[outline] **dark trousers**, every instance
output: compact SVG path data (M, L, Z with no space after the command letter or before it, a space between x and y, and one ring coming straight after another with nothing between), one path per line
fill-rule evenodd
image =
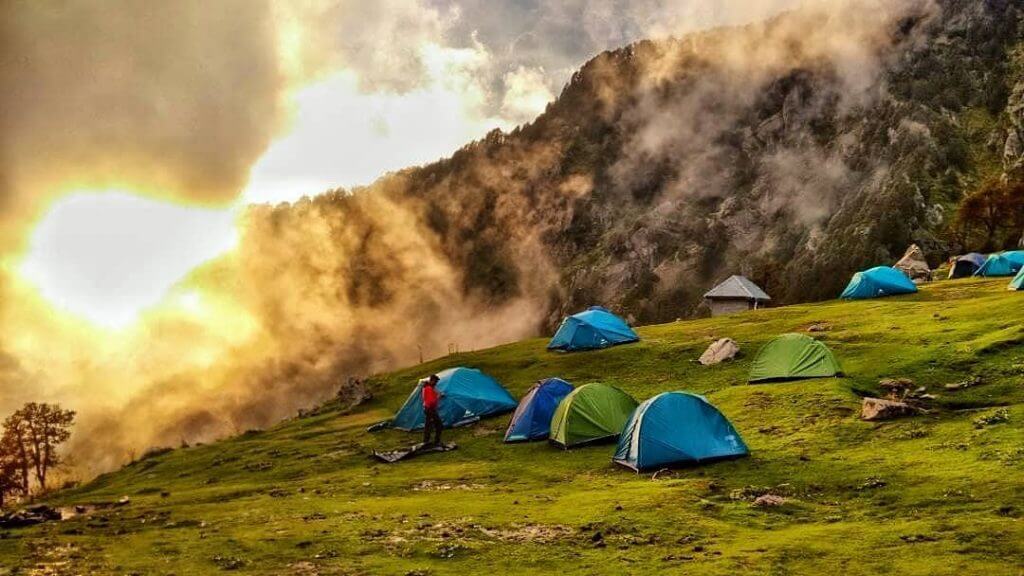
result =
M423 442L426 444L430 442L431 433L433 432L434 437L433 444L441 444L441 433L443 428L443 424L436 408L430 409L424 408L425 415L424 436Z

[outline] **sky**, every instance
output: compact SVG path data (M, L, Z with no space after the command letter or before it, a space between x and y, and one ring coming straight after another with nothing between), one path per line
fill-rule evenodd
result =
M308 2L238 1L152 3L79 0L61 4L22 2L5 3L0 24L6 46L0 59L0 85L6 86L0 121L0 266L33 285L53 306L107 327L129 324L139 311L160 301L171 285L194 267L232 246L233 220L246 204L290 202L331 189L366 185L388 172L437 160L495 128L506 130L535 118L557 94L575 69L597 53L643 38L674 35L706 27L754 21L796 4L795 0L502 0L313 0Z

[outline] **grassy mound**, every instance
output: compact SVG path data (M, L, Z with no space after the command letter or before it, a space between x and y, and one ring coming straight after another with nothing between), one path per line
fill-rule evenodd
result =
M61 505L110 502L127 494L129 505L94 510L76 518L5 533L0 541L0 564L18 573L200 574L227 570L255 574L433 574L508 573L617 574L675 572L698 574L817 574L836 569L848 574L1014 574L1024 568L1024 302L1000 279L936 283L911 296L849 303L833 302L758 311L730 317L673 323L639 329L643 342L598 352L565 355L546 352L541 338L449 358L383 376L373 382L376 399L348 414L329 404L316 414L217 443L157 454L54 498ZM388 466L369 461L370 450L409 443L417 436L395 431L367 435L363 428L398 409L418 376L453 365L475 366L498 378L517 396L542 377L561 376L577 385L600 380L618 386L642 400L660 391L682 389L704 394L729 417L753 451L750 458L641 476L611 464L612 445L561 452L543 443L502 445L506 416L445 434L461 446L457 451ZM849 377L748 386L746 376L757 348L780 332L803 331L816 322L831 326L813 335L829 343ZM878 380L889 377L909 377L936 397L930 414L880 424L859 420L860 395L879 394ZM734 363L707 368L693 362L712 340L732 336L744 352ZM785 498L783 505L759 507L752 502L765 493ZM976 377L979 383L956 391L944 386Z

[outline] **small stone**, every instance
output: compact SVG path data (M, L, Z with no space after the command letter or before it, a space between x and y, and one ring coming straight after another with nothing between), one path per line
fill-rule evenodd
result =
M786 498L772 494L765 494L755 499L751 506L756 507L776 507L781 506L786 503Z
M866 421L876 421L885 420L917 414L918 410L906 403L897 401L875 398L864 398L862 404L861 418Z

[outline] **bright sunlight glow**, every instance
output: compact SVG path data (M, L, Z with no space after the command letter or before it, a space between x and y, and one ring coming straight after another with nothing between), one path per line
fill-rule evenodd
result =
M191 207L148 199L120 191L72 193L55 203L34 230L28 252L20 265L20 274L37 286L42 295L55 305L105 327L122 327L134 321L140 311L158 304L170 288L196 266L232 248L236 241L233 212L229 209L219 210Z

